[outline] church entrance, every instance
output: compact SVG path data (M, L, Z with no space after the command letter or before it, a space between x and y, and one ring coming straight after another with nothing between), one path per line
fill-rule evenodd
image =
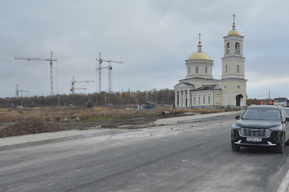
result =
M244 97L240 94L236 95L235 99L236 97L236 106L241 106L241 99Z

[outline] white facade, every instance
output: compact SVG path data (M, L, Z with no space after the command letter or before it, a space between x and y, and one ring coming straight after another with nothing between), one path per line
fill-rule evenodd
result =
M175 106L179 108L208 107L228 107L226 106L239 107L246 106L246 102L247 96L246 91L245 66L245 59L243 56L243 40L244 36L241 36L238 31L235 30L235 17L234 19L232 29L224 39L224 55L222 58L222 79L218 80L213 78L212 74L214 61L210 58L208 54L202 51L201 41L199 38L198 51L193 53L186 61L187 72L185 79L179 80L178 84L174 86L175 90Z

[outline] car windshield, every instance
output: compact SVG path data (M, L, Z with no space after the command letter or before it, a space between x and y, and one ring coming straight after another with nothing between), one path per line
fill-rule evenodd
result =
M251 109L248 109L244 114L242 117L242 119L253 120L280 120L281 118L280 111L276 109L271 109L263 108L261 109L255 108Z

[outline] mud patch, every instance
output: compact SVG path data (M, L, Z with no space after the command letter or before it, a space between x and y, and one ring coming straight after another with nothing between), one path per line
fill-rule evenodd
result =
M39 121L26 121L28 122L17 123L11 126L6 127L1 130L0 135L1 138L6 137L21 135L34 134L48 132L60 131L61 129L51 124Z

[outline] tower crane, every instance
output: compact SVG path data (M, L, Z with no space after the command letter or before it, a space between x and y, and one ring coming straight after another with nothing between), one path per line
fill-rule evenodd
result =
M51 54L50 58L45 58L29 57L16 57L13 59L18 60L25 60L32 61L30 60L41 61L49 61L50 65L50 85L51 95L53 95L53 62L58 60L54 59L53 58L53 53L51 50Z
M75 84L78 83L85 83L96 82L94 80L90 80L84 81L86 80L80 81L75 81L74 79L74 75L73 77L73 81L71 83L71 89L70 90L72 94L74 94L76 89L80 90L80 89L84 90L88 89L86 87L82 88L75 88Z
M112 92L112 67L111 63L118 63L122 64L125 63L121 61L109 60L105 60L101 58L101 52L99 52L99 59L95 59L98 60L99 66L95 69L99 71L99 92L101 92L101 70L104 69L109 69L109 87L108 92ZM110 63L108 64L110 65L103 67L100 65L104 62Z
M21 98L22 96L22 92L31 92L26 90L21 90L18 88L18 84L16 84L16 91L15 89L17 98L19 95L19 91L21 94Z
M16 93L16 97L20 96L19 95L19 91L21 94L21 105L23 108L23 100L22 93L25 92L31 92L26 90L21 90L18 88L18 84L16 84L16 91L15 89Z

